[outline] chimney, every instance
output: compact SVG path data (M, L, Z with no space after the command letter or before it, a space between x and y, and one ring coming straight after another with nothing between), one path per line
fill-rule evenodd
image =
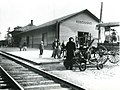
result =
M31 20L31 25L33 25L33 20Z

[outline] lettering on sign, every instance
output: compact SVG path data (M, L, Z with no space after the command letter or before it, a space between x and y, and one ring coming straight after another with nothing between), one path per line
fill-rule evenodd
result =
M76 20L76 23L83 24L87 24L92 25L92 22L84 21L82 21Z

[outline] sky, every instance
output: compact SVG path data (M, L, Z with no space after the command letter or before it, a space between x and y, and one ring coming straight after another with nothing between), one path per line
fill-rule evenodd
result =
M120 22L120 10L119 12L120 5L119 0L83 0L0 0L0 40L3 39L4 39L6 32L7 34L8 27L10 27L10 31L13 31L15 26L24 26L29 24L32 19L35 26L36 24L36 26L54 19L67 15L74 13L79 12L85 9L87 9L92 13L99 18L100 16L101 1L102 3L103 1L103 8L102 21L105 22Z

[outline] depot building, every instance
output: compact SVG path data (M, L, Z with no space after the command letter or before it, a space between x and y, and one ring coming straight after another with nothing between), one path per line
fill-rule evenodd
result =
M69 37L73 37L75 41L76 40L80 40L80 43L84 43L84 40L82 39L81 38L85 36L89 37L89 39L96 38L98 37L98 30L96 30L96 26L99 22L99 19L88 10L86 9L77 13L72 14L62 17L58 19L53 20L38 26L33 25L33 20L30 21L32 22L28 25L24 27L17 27L13 29L15 30L11 32L12 35L14 40L13 41L15 42L13 42L15 46L19 46L19 44L21 44L25 42L27 43L28 47L37 48L38 48L39 45L41 40L43 41L45 46L50 48L51 47L53 42L55 39L55 38L59 39L60 42L65 41L63 42L67 42L69 38Z

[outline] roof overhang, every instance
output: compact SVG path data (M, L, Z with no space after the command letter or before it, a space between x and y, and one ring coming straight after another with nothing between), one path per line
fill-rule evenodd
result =
M120 26L120 22L111 22L107 23L101 23L95 26L100 27L113 27Z

